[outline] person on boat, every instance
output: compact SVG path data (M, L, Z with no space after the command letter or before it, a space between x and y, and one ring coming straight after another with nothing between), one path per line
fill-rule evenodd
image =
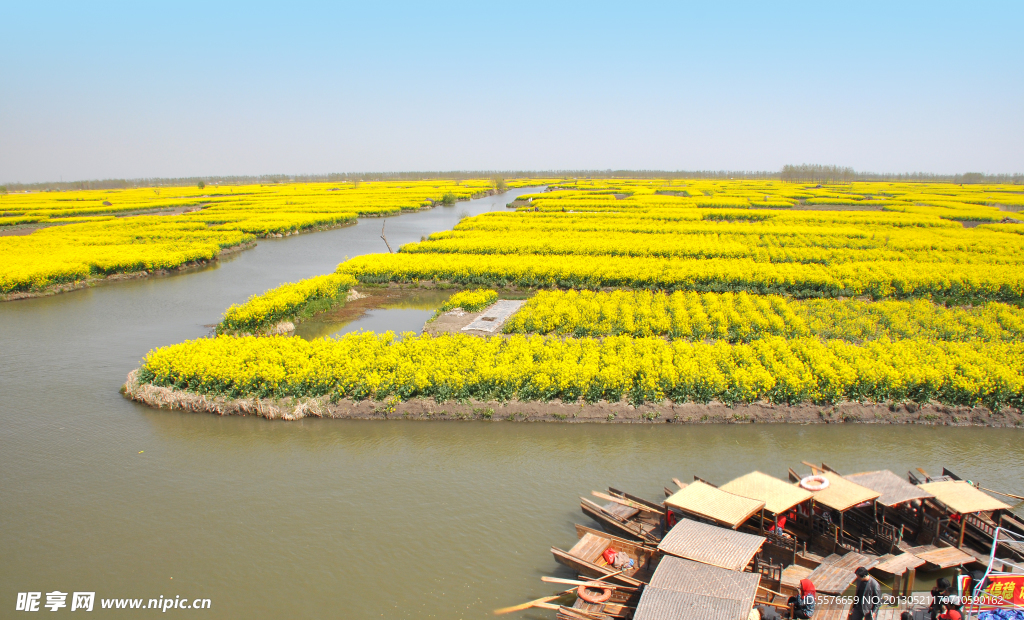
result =
M799 596L790 597L788 603L793 608L793 618L805 620L812 618L815 610L815 604L816 590L812 581L808 579L802 579L800 582L800 592Z
M948 608L944 612L938 616L938 620L962 620L962 616L961 612L954 608Z
M939 578L930 592L932 599L929 609L929 613L931 620L937 620L939 617L951 603L950 597L952 588L950 581L945 578Z
M857 584L854 600L850 616L851 620L876 620L881 601L881 594L880 587L877 581L869 575L869 570L862 566L857 568L855 572Z
M789 519L796 517L791 511L789 513L778 516L772 531L774 533L781 536L790 536L785 530L786 525Z

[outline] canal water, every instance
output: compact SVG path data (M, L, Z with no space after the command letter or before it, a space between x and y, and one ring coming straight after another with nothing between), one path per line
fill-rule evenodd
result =
M840 471L938 469L944 466L1001 490L1024 495L1024 432L1018 430L873 426L728 425L722 426L529 424L500 422L349 421L308 419L287 422L158 411L122 399L117 389L149 349L206 335L227 306L281 283L330 272L344 257L387 250L379 238L382 219L366 219L348 228L264 242L205 271L105 285L54 297L0 304L0 618L13 617L17 592L96 592L98 598L209 598L212 608L203 612L172 610L169 615L225 618L485 618L493 609L552 593L558 588L538 581L542 575L567 575L552 561L549 546L571 547L574 522L586 523L577 498L612 485L655 500L672 478L698 475L718 484L754 469L785 478L787 467L822 459ZM502 209L517 193L386 219L392 247L453 226L461 215ZM394 324L421 326L436 300L422 300L346 322L308 325L307 338L352 329L395 329ZM156 611L97 611L93 617L154 616ZM517 617L550 618L550 612L527 612Z

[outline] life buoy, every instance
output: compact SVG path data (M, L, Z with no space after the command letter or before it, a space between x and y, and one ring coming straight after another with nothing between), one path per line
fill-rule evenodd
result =
M612 590L609 588L605 588L597 586L580 585L577 590L577 596L585 602L593 604L599 604L608 601L612 595ZM595 590L601 590L601 594L597 595L590 593Z
M814 492L823 490L829 486L830 482L826 477L819 475L813 475L802 478L799 485L806 490Z

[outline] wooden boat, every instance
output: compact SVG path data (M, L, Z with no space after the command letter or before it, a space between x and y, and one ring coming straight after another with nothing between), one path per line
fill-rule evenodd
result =
M947 468L943 468L941 476L930 476L922 469L917 469L924 478L920 478L912 472L908 472L908 480L935 493L936 497L925 502L921 510L922 534L916 541L921 544L949 545L963 550L975 556L979 561L986 561L992 550L992 542L998 526L1018 534L1024 534L1024 523L1013 514L1010 506L983 493L979 485L966 481ZM1006 541L999 544L995 556L1024 562L1024 544Z
M643 521L648 522L654 525L661 526L665 515L665 507L661 505L630 494L611 487L608 490L610 495L629 502L640 510L637 519Z
M598 497L608 500L603 506L581 496L581 511L599 523L606 532L632 540L654 545L659 542L663 534L662 521L664 514L664 509L655 504L625 494L615 489L610 489L608 494L594 492Z
M577 524L576 531L579 540L568 552L555 547L550 548L556 561L568 567L584 577L599 578L615 573L617 569L608 565L601 556L607 548L611 548L618 552L626 553L634 562L634 567L612 577L609 581L637 587L648 582L659 558L659 554L656 549Z

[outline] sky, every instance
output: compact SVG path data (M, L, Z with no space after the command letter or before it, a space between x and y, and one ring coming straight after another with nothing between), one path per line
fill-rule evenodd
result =
M777 170L786 164L819 163L877 172L1024 173L1024 2L672 2L360 3L248 2L51 3L2 1L0 48L0 182L34 182L84 179L429 170L565 170L570 169Z

